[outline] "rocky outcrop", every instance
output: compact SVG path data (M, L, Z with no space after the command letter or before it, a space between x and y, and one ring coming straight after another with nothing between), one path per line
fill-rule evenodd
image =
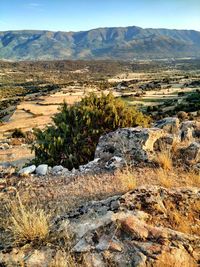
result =
M62 166L55 166L52 168L44 164L40 165L36 170L37 175L60 175L71 176L89 173L91 172L95 173L107 170L112 170L123 167L127 163L131 163L132 165L140 163L149 163L153 161L158 151L166 149L170 151L175 143L180 147L179 152L180 157L185 163L196 164L200 163L199 154L200 126L200 122L194 121L185 121L181 123L178 118L173 118L169 117L155 123L153 128L142 128L138 127L134 128L122 128L104 135L100 137L99 142L96 148L94 160L87 163L87 164L79 166L79 169L70 171ZM24 170L20 170L20 174L24 172Z
M97 146L95 154L95 158L99 158L109 160L114 157L119 157L125 160L132 160L146 162L144 161L149 161L152 157L154 150L154 143L159 139L167 135L163 130L156 128L122 128L124 129L119 129L114 132L112 132L101 137Z
M200 143L194 142L192 143L187 147L182 149L181 150L182 156L185 160L186 162L191 163L196 163L200 162Z
M73 251L77 253L89 253L91 266L95 266L97 258L101 266L106 266L104 262L111 262L119 267L130 266L140 267L153 266L196 266L200 258L200 238L194 234L184 233L173 228L170 224L167 225L169 214L169 203L179 206L180 204L179 212L183 214L190 211L193 202L197 203L200 199L200 189L195 189L169 190L157 187L150 187L149 189L142 187L121 196L111 197L102 201L94 202L70 212L64 216L57 219L57 223L61 222L60 228L69 231L69 225L71 231L75 234L76 240ZM174 206L174 212L176 212L176 206Z
M171 134L177 134L179 131L179 119L177 118L168 117L166 118L165 118L159 121L154 124L154 127L162 129Z
M59 236L60 233L67 233L71 232L74 236L74 240L72 246L73 253L78 256L83 255L88 266L94 267L98 266L139 267L155 266L184 267L194 267L198 266L200 259L200 242L198 226L195 233L195 225L191 226L191 213L194 217L194 221L198 224L199 211L198 206L200 202L200 189L195 188L173 189L167 189L155 186L144 186L136 189L123 195L118 195L99 201L93 201L70 211L67 213L57 217L53 222L55 234ZM26 246L22 249L17 248L0 254L0 265L5 266L11 262L17 267L18 262L23 262L25 266L35 267L38 266L49 266L55 252L51 246L44 246L36 249ZM187 225L191 227L187 232Z
M199 133L200 131L200 122L196 121L185 121L181 123L180 127L180 131L181 141L187 141L192 142L196 140L194 139L199 139L200 137Z
M106 165L110 169L117 168L124 165L124 163L129 162L133 164L136 162L150 162L154 159L157 152L166 149L170 151L175 142L180 148L180 152L181 158L187 162L193 163L197 163L200 161L199 156L199 143L200 139L198 133L200 130L200 123L196 121L187 121L180 123L178 118L166 118L159 121L154 124L154 128L129 128L119 129L114 132L109 133L101 137L97 146L95 154L95 158L106 161L105 167ZM184 154L181 147L185 146ZM185 154L185 159L182 158ZM187 141L187 145L185 145Z

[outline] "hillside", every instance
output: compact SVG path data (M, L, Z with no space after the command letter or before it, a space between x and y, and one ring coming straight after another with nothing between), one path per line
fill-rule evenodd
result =
M200 202L200 142L200 120L182 121L175 117L168 117L155 123L149 128L120 128L115 131L102 135L96 147L94 159L76 169L70 170L61 165L51 166L44 164L38 166L31 165L18 171L13 167L0 168L0 231L0 266L59 267L141 267L153 266L158 267L164 266L172 267L198 267L200 262L200 222L199 218Z
M145 29L133 26L129 27L100 28L87 31L77 32L62 32L40 31L24 30L26 31L12 31L0 32L0 59L11 60L42 60L65 59L122 59L124 60L138 58L136 59L157 58L167 58L200 57L200 32L192 30L180 30L158 29Z

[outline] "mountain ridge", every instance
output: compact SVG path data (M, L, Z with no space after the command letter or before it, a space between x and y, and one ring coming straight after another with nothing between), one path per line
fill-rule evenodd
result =
M103 27L85 31L76 32L72 31L66 32L62 31L32 30L0 31L0 59L11 60L43 60L66 59L115 59L120 60L143 59L190 57L200 57L200 32L193 30L181 30L160 28L156 29L150 28L143 28L135 26L130 26L126 27Z

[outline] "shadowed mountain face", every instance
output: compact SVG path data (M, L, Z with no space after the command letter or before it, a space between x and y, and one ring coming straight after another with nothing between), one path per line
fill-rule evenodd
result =
M200 57L200 32L191 30L179 30L157 29L145 29L133 26L133 27L102 28L94 29L89 31L75 32L61 32L39 31L14 31L0 32L0 59L15 60L32 60L75 59L117 59L130 60L135 58L137 59L183 57Z

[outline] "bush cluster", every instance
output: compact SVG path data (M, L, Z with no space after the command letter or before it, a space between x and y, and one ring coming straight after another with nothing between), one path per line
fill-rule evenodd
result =
M81 165L84 164L93 159L96 146L101 135L108 132L115 130L120 127L149 126L150 118L144 115L133 107L129 107L121 100L114 97L111 93L107 95L103 94L99 97L93 93L91 93L73 106L69 106L65 103L61 105L60 112L53 117L54 125L47 127L45 130L35 129L36 141L33 147L35 154L35 163L45 163L51 165L61 164L69 169L76 168Z

